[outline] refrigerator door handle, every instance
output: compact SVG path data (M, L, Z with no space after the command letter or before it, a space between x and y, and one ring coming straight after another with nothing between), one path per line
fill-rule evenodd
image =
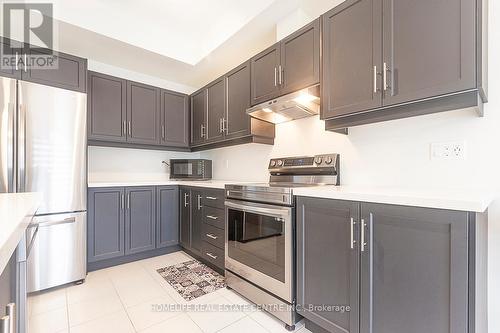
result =
M7 139L7 192L16 192L17 181L15 157L15 146L14 137L15 133L14 129L15 123L15 104L11 103L8 103L7 114L7 123L8 121L7 134L8 138Z
M62 220L58 220L47 222L41 222L37 224L39 228L43 228L61 224L71 223L75 223L76 222L76 218L74 217L70 217Z
M27 115L26 110L26 106L22 104L19 105L19 111L18 136L17 167L18 165L17 186L17 192L25 192L26 188L26 141L26 119Z

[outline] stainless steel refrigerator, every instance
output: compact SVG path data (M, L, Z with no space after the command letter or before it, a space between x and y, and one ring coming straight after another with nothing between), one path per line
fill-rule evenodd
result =
M86 94L7 78L0 78L0 192L42 192L43 200L29 229L36 234L27 259L27 292L33 292L84 279L86 275L86 170L87 163L86 148Z

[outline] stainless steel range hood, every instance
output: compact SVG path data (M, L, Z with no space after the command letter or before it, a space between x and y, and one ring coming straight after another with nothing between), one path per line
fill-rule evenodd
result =
M307 117L319 114L320 108L320 92L319 85L315 85L277 98L257 105L247 109L246 113L252 117L276 124Z

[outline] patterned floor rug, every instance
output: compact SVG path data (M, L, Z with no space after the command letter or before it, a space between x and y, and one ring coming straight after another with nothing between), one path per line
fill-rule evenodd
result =
M192 260L178 264L158 269L157 272L182 296L185 300L190 301L201 296L215 291L226 286L224 277L205 265L196 260Z

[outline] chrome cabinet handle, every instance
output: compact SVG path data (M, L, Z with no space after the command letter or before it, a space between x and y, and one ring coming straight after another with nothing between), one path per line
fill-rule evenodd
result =
M365 241L365 228L367 225L365 223L364 219L361 219L361 252L364 252L365 250L365 246L368 244Z
M390 72L390 69L388 67L386 62L384 62L383 65L383 90L386 91L390 88L390 87L387 82L387 72Z
M202 124L200 124L200 137L203 138L205 137L205 132L204 134L205 126Z
M124 210L125 209L124 200L124 194L122 194L121 197L121 209Z
M217 259L217 256L216 256L211 253L206 253L206 255L213 259Z
M128 132L129 136L133 135L131 133L131 121L128 121Z
M24 57L24 70L27 74L27 56L25 52Z
M165 127L163 124L161 127L161 133L162 139L165 139Z
M212 239L216 240L218 237L213 235L214 234L206 234L206 236Z
M217 197L215 197L207 196L206 199L213 200L217 200Z
M201 195L199 195L197 196L198 210L200 210L202 208L201 203L201 197L202 199Z
M8 332L11 333L16 333L16 307L15 303L10 303L6 305L6 314L9 318L9 328Z
M377 66L373 66L373 93L376 94L378 90L377 87L377 74L378 76L377 70Z
M127 196L127 209L130 210L130 192Z
M278 68L279 74L279 85L282 85L283 83L283 76L282 78L283 69L281 65L279 65L279 70Z
M226 118L223 118L223 132L227 133L228 131L228 122Z
M356 241L354 239L354 225L357 223L353 220L355 219L351 217L350 220L350 245L351 249L354 249L354 245Z
M188 205L188 200L187 202L188 194L189 193L185 193L184 196L184 207L187 207Z
M206 217L213 220L217 220L219 218L217 216L207 215Z
M223 133L223 118L220 118L219 121L219 133Z
M19 70L18 63L19 59L19 55L18 52L16 52L15 57L15 69L16 71Z
M3 333L10 333L10 324L11 320L9 316L7 315L0 318L0 332Z
M274 67L274 85L276 88L277 84L277 69L278 68Z
M123 135L126 136L127 134L126 121L123 121Z

